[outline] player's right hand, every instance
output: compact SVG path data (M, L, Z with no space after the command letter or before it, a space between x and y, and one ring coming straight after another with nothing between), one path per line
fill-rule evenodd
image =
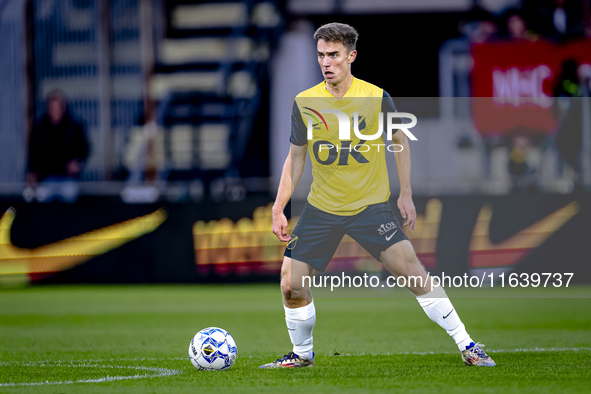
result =
M287 234L288 221L284 213L280 212L281 213L273 213L273 217L272 232L276 235L279 240L283 242L287 242L291 240L291 236Z

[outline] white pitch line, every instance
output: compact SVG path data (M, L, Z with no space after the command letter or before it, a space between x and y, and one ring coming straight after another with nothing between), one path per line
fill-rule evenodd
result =
M577 351L591 351L591 347L577 347L573 348L529 348L506 349L495 349L487 350L488 353L509 353L532 352L554 352ZM406 355L424 355L447 354L456 354L456 352L444 351L439 352L398 352L394 353L390 352L382 353L343 353L339 356L364 356L368 355L375 356ZM332 356L332 354L326 354L326 356Z
M498 349L500 350L489 350L490 353L504 353L502 352L508 353L531 352L552 352L575 351L591 351L591 347L578 347L574 348L533 348L529 349L525 348L520 348L508 350Z
M190 358L188 357L176 357L158 358L154 357L150 358L145 357L143 358L121 358L99 359L69 360L71 361L53 360L48 359L44 360L32 360L28 362L32 365L46 364L76 364L80 366L85 366L90 363L97 363L127 361L129 362L134 361L152 361L175 360L187 360ZM0 361L0 365L11 363L15 363L20 365L24 365L25 361L12 360L14 361ZM119 366L115 366L116 368L120 368ZM103 366L106 367L113 367L111 366Z
M16 361L0 362L0 365L9 366L9 365L32 366L54 366L62 364L67 364L63 366L75 368L84 367L93 367L119 369L130 369L154 372L153 374L139 374L128 376L108 376L103 378L91 379L85 379L73 381L56 381L12 383L0 383L0 387L19 386L59 385L64 384L89 383L97 383L114 381L150 378L172 376L184 373L178 370L163 368L158 368L135 366L127 366L105 365L90 363L78 363L74 361L70 362L54 361L47 361L20 362Z

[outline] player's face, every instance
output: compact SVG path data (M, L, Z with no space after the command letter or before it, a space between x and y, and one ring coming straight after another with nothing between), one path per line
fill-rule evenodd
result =
M355 59L357 52L356 50L348 52L342 42L328 42L321 39L317 43L317 54L319 64L326 82L332 84L337 85L345 79L350 73L350 65Z

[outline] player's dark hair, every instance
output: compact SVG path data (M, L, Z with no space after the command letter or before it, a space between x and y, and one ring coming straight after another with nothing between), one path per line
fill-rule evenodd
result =
M316 30L314 37L317 42L321 39L327 42L340 42L344 45L348 52L355 50L357 40L359 36L358 32L351 26L343 23L330 23L322 26Z

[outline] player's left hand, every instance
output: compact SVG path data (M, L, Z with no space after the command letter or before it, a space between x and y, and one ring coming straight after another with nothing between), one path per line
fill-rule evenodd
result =
M276 235L279 240L283 242L287 242L291 240L291 236L287 234L288 222L286 217L282 211L277 212L273 212L272 232Z
M407 220L403 224L403 226L408 226L409 231L415 231L416 221L416 210L412 199L412 195L409 193L402 192L399 197L397 204L402 216L402 218Z

